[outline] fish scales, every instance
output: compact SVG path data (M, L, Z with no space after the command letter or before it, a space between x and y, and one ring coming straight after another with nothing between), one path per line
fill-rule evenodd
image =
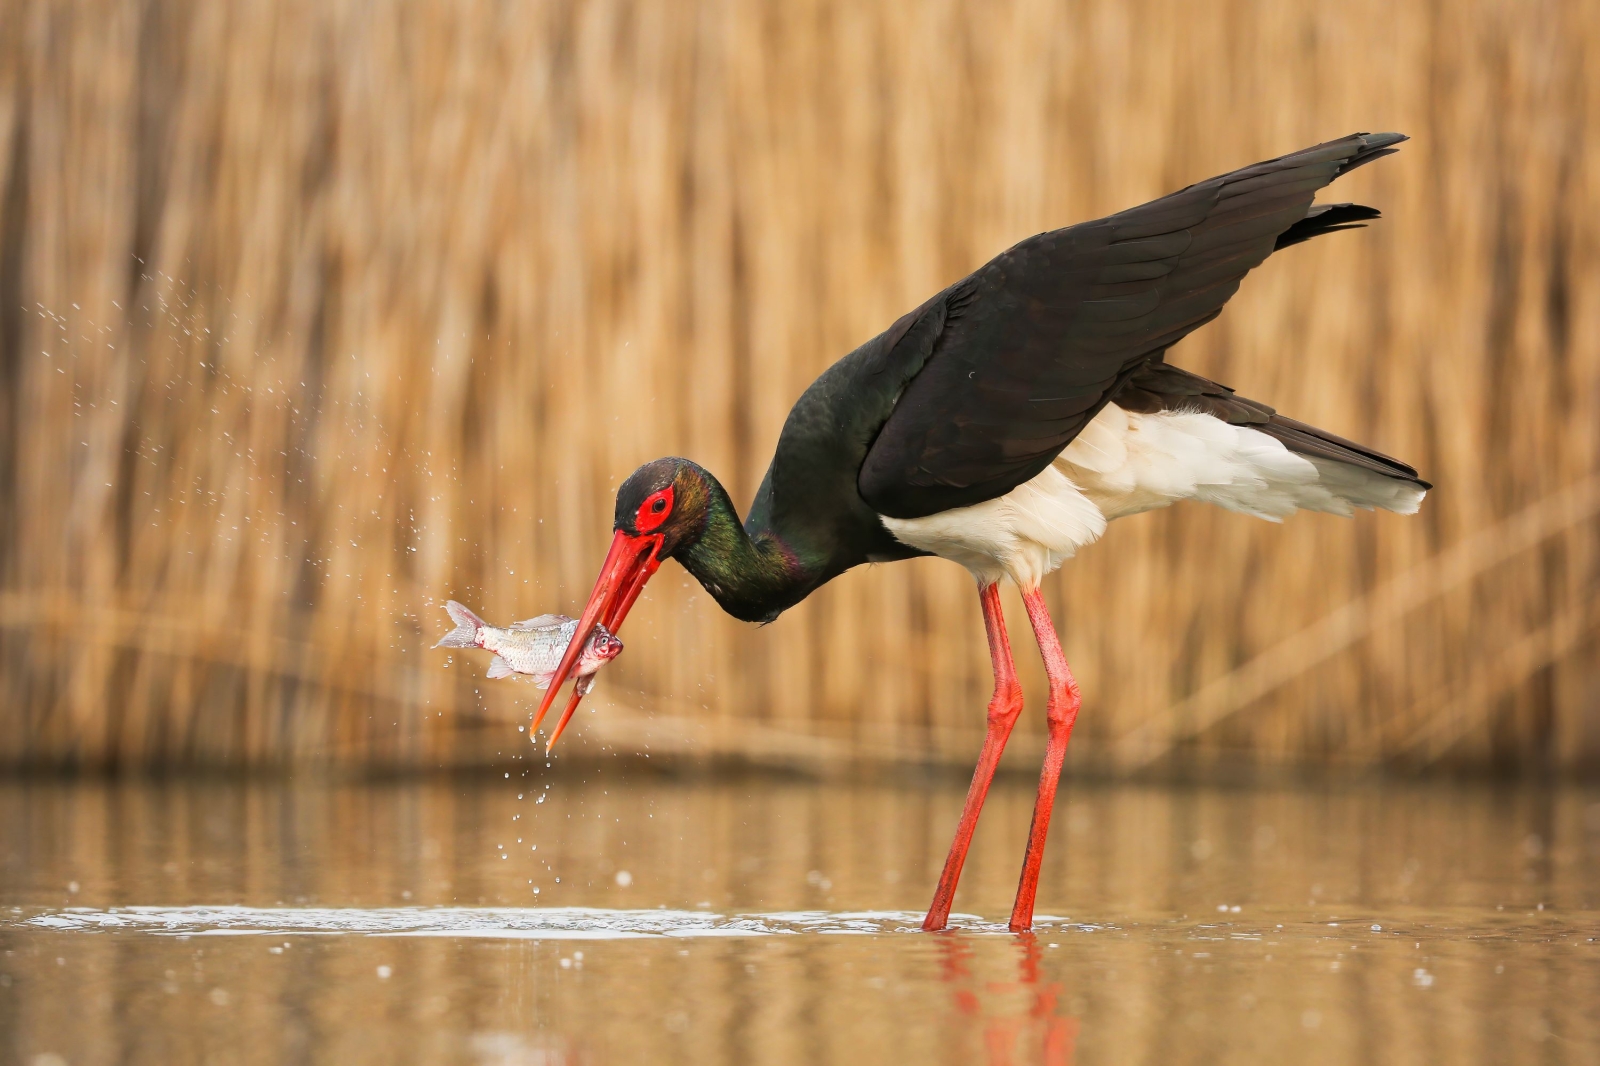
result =
M529 629L486 627L480 632L480 646L501 656L515 672L537 676L552 675L577 627L577 620L570 618L563 622Z
M578 626L577 619L557 614L543 615L503 627L490 625L453 599L447 603L446 610L458 625L434 647L481 648L495 654L486 676L491 679L508 676L514 673L532 677L539 688L547 687ZM592 687L594 674L622 650L622 643L602 625L597 625L584 646L574 671L580 691L586 692Z

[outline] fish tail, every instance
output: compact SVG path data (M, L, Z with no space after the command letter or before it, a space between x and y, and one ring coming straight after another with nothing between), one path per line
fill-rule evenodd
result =
M446 634L434 647L463 648L477 646L477 635L479 630L485 627L486 623L467 608L458 602L452 600L447 602L446 609L452 620L457 623L457 628Z

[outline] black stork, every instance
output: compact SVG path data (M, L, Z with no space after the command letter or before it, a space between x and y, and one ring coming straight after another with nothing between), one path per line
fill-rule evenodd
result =
M1313 203L1317 191L1347 171L1394 152L1403 135L1360 133L1237 170L1115 215L1029 237L941 292L826 370L795 403L745 521L713 474L687 459L666 457L639 467L617 490L613 541L586 608L534 720L536 730L597 621L615 633L648 580L665 559L678 559L729 615L765 623L856 565L936 554L964 565L976 578L995 679L981 754L924 929L944 929L968 848L996 766L1023 705L996 584L1005 576L1019 587L1049 680L1046 752L1010 929L1030 929L1042 856L1060 771L1081 699L1040 590L1041 578L1103 533L1109 520L1193 498L1276 521L1301 508L1350 515L1355 507L1414 514L1429 486L1412 467L1369 448L1295 420L1164 361L1169 347L1218 315L1246 273L1278 249L1380 217L1370 206ZM576 691L548 741L553 747L582 696Z

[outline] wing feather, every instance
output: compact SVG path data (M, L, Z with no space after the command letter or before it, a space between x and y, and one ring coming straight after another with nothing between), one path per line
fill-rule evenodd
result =
M1279 247L1376 217L1376 211L1356 205L1313 206L1315 193L1345 171L1392 151L1399 134L1357 134L1200 182L1159 200L1095 221L1036 235L1011 248L950 289L929 357L904 389L867 453L856 484L862 499L882 515L912 518L995 498L1041 471L1141 367L1218 314L1246 274Z

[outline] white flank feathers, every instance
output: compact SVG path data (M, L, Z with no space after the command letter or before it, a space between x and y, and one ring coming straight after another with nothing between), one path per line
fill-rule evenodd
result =
M1197 412L1130 413L1108 404L1051 465L1028 482L993 500L916 519L881 518L885 526L900 541L965 565L983 585L1007 575L1022 588L1036 588L1043 576L1103 534L1107 521L1192 498L1276 522L1302 508L1349 516L1355 508L1379 507L1404 514L1415 513L1425 493L1415 485L1349 465L1295 454L1272 436Z
M1070 480L1057 463L999 498L915 519L881 518L887 529L902 542L965 565L983 586L1008 575L1022 588L1036 588L1041 578L1103 533L1107 519L1100 509Z

